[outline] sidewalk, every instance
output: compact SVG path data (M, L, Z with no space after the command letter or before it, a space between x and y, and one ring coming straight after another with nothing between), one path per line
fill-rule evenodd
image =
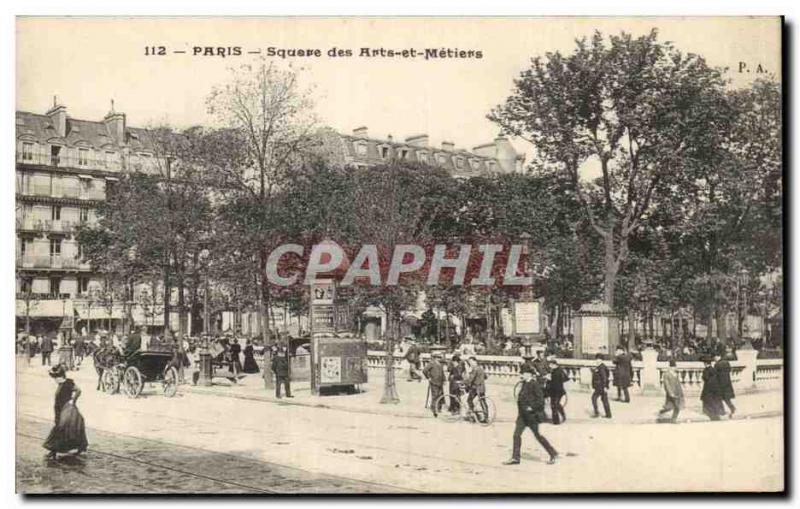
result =
M261 375L248 375L237 384L229 384L223 379L214 378L214 385L210 387L183 385L179 390L194 393L269 402L276 404L324 408L356 413L418 418L431 418L431 412L426 408L427 382L409 382L402 376L397 376L396 381L400 402L396 404L380 404L383 388L383 377L371 370L371 382L361 386L362 393L320 396L311 395L308 382L293 382L292 387L293 398L276 399L274 389L265 389ZM616 393L613 389L608 393L613 419L592 418L591 393L580 390L569 391L566 409L568 422L622 423L652 423L656 421L656 413L663 406L664 396L646 396L638 394L638 390L630 390L632 403L615 402ZM744 394L735 399L737 419L768 417L781 415L783 408L782 391L777 390L765 392ZM497 422L514 422L517 414L516 404L513 394L513 385L501 384L487 384L487 395L494 401L497 408ZM689 395L679 417L679 422L705 422L709 420L702 412L699 396Z
M432 418L430 411L425 408L427 389L427 382L409 382L400 373L396 378L397 390L400 400L398 404L380 404L383 388L383 374L370 370L370 382L361 386L362 393L347 395L313 396L310 391L309 382L292 382L292 398L276 399L274 389L265 389L263 379L260 374L245 375L238 383L232 383L223 378L214 378L214 385L207 387L184 384L179 386L179 391L212 396L268 402L273 404L323 408L362 414L386 415L407 418ZM567 385L568 395L566 411L568 422L592 422L600 424L617 424L621 423L642 424L656 422L657 412L663 405L663 396L642 395L635 389L630 389L632 403L615 402L616 393L613 388L608 392L613 419L592 418L591 393L580 390L571 390ZM783 393L779 390L738 395L734 402L737 408L736 419L747 419L783 415ZM496 422L514 422L517 414L512 385L488 383L487 394L494 402L497 408ZM686 407L681 412L678 422L705 422L709 419L703 414L698 394L686 397ZM90 359L86 359L80 370L69 372L69 376L74 379L87 390L93 389L96 383L96 374ZM17 370L34 371L42 376L47 376L47 370L33 362L30 367L18 361ZM143 395L154 392L154 386L147 386Z

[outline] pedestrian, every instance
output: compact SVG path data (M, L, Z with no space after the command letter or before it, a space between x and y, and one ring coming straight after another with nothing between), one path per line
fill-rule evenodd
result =
M617 396L616 401L621 401L626 403L630 402L629 388L632 382L632 360L630 355L624 350L622 346L617 346L616 351L616 355L614 361L615 366L614 371L614 384L617 389Z
M729 417L733 418L736 408L731 400L735 398L735 395L731 378L731 367L729 361L718 353L715 356L715 363L714 367L716 372L717 379L719 386L720 396L722 400L728 408L730 412Z
M725 414L720 390L720 386L716 370L712 364L713 358L706 356L703 360L705 367L702 374L703 386L700 398L703 405L703 411L712 421L716 421L720 420L720 416Z
M449 393L451 397L451 403L450 412L453 413L457 412L460 403L461 389L466 371L466 367L464 361L462 361L458 352L452 354L449 364L448 371Z
M230 354L231 358L230 371L237 374L242 372L242 366L240 357L241 349L238 339L234 338L230 347Z
M429 383L430 407L434 416L438 416L438 414L441 409L436 403L441 403L438 401L443 392L443 386L445 379L444 368L441 362L442 358L441 352L434 352L430 362L424 367L423 374Z
M33 350L34 352L33 346L34 340L31 335L26 335L24 341L23 339L25 348L24 349L25 354L25 358L27 366L30 366L31 362L31 358L33 357Z
M66 377L66 371L61 364L50 368L49 374L58 385L55 396L54 411L54 420L55 424L43 445L48 450L47 459L55 459L58 453L66 453L76 449L76 454L80 454L88 449L88 441L86 436L84 420L76 406L76 402L82 392L72 380Z
M549 371L548 364L544 356L544 349L540 349L536 351L536 357L532 363L534 370L534 375L542 381Z
M470 370L467 381L468 397L468 406L471 413L475 413L474 406L474 398L485 396L485 382L486 376L483 368L479 365L476 356L471 356L468 360ZM481 411L476 414L479 422L483 422L488 416L488 409L484 399L480 398L481 407Z
M405 358L408 363L409 369L409 376L408 381L415 381L421 382L422 378L420 370L420 351L415 342L409 340L410 345L406 351Z
M75 365L79 367L83 361L84 353L84 338L81 336L76 336L74 342L74 347Z
M254 348L251 341L247 339L246 345L243 351L244 353L244 362L243 371L250 374L255 373L259 373L259 368L257 363L254 357Z
M609 371L604 363L603 354L596 354L596 358L597 364L592 371L592 383L593 393L591 398L594 412L592 417L597 418L599 414L597 403L597 399L601 399L604 409L606 418L612 417L607 394L607 389L609 385Z
M286 396L288 398L292 398L290 386L289 371L288 352L285 347L281 347L272 357L271 366L273 372L276 378L275 391L276 398L281 398L281 384L284 385Z
M545 421L544 410L544 395L540 383L534 378L534 374L530 368L525 367L521 370L522 382L517 398L518 413L513 438L512 458L503 464L507 465L516 465L520 463L521 453L521 438L525 428L530 428L537 440L547 452L549 456L548 464L554 464L558 456L557 452L549 442L539 431L539 424Z
M54 349L52 339L46 336L42 338L41 347L41 352L42 366L51 366L51 355Z
M664 386L666 399L663 407L659 412L659 416L672 410L671 422L676 423L679 414L684 405L684 397L682 387L676 371L676 363L675 359L670 359L669 366L663 375L662 381Z
M565 410L562 403L562 399L565 394L564 383L568 381L569 379L565 371L559 366L556 358L552 357L549 361L549 374L545 376L548 378L547 384L545 390L550 399L552 421L555 426L566 421L566 417Z
M139 327L136 327L131 335L127 339L124 344L123 354L126 359L130 357L141 350L141 336ZM112 342L116 342L116 334L112 338Z

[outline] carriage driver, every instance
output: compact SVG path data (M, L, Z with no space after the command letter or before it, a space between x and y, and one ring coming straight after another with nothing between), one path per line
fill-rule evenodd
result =
M136 326L132 334L128 338L124 346L123 354L126 359L130 357L141 349L141 328L138 326Z

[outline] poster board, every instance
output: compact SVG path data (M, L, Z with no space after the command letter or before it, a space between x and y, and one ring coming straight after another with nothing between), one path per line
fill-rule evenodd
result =
M587 354L598 354L596 353L608 354L608 340L609 318L602 316L582 316L581 333L582 351Z
M540 307L540 302L515 302L513 306L513 312L514 334L541 334Z
M313 376L317 387L361 384L367 382L367 351L365 341L357 337L347 337L315 336L312 341L312 350L314 358Z

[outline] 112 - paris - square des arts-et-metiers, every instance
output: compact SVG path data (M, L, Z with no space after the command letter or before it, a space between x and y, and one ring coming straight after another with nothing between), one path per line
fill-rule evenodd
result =
M781 20L777 18L22 18L17 19L16 204L16 490L25 493L463 493L774 491L784 490Z

